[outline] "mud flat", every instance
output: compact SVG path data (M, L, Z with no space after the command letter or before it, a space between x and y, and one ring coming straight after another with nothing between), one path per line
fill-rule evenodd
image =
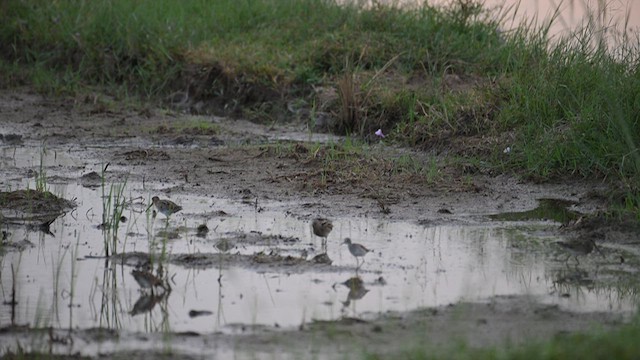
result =
M0 93L0 134L0 191L6 192L40 187L76 205L50 221L46 230L2 222L2 311L0 315L0 351L29 351L69 355L141 358L151 353L186 359L216 356L242 358L358 357L364 352L390 356L415 347L446 346L461 341L473 346L514 344L592 329L612 329L634 316L637 305L635 275L638 269L637 230L633 224L615 226L582 217L604 209L604 185L585 182L534 184L505 176L476 173L442 165L434 178L389 167L404 158L421 165L436 157L380 143L366 145L365 155L351 149L338 137L313 133L298 124L270 128L243 121L212 117L184 115L158 109L142 111L43 98L24 90ZM557 243L592 238L603 252L570 258ZM319 215L334 221L325 250L309 225ZM149 207L152 195L172 200L184 208L168 218ZM360 268L341 240L347 237L372 249ZM142 271L159 281L147 288L135 278Z

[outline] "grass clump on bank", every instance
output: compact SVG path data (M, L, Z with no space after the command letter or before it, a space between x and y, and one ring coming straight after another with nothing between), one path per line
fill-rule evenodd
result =
M182 106L196 112L224 113L269 122L296 117L338 133L372 139L374 131L381 127L391 141L472 159L482 165L480 171L516 172L540 180L571 176L603 178L617 184L625 193L619 205L640 217L640 114L637 100L640 96L640 41L630 33L615 51L599 40L602 30L589 23L566 40L550 42L546 28L526 24L511 32L500 31L499 14L485 10L476 0L459 0L447 7L346 4L326 0L196 1L105 1L53 2L12 0L1 4L0 46L4 57L1 68L6 86L29 81L48 91L73 93L87 86L100 86L122 94L159 100L173 91L183 91Z
M482 9L476 5L443 10L427 6L412 10L381 5L365 8L359 5L339 5L333 1L317 0L270 0L239 2L227 0L210 3L197 1L175 2L169 1L120 1L74 2L10 1L3 4L3 25L0 32L6 62L13 64L35 64L37 69L52 69L63 75L71 72L79 77L65 76L69 81L81 81L91 84L126 84L133 93L151 97L175 90L189 89L192 94L224 102L223 107L234 101L246 107L262 102L275 102L284 95L304 95L312 92L311 86L334 86L346 75L354 75L356 85L374 86L369 80L395 58L388 70L390 74L495 72L505 54L497 50L500 42L496 23L483 23L476 19ZM356 109L371 116L377 112ZM350 124L341 124L346 130Z

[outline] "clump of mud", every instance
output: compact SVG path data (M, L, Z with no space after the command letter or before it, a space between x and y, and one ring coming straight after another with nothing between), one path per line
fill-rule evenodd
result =
M0 222L33 225L47 226L64 213L74 208L77 205L72 201L61 198L47 191L29 190L18 190L9 192L0 192Z

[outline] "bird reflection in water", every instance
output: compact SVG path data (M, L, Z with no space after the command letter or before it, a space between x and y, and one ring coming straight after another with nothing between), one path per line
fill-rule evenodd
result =
M347 298L342 303L344 307L348 307L351 303L353 301L359 300L363 298L369 291L369 290L365 288L363 280L359 276L354 276L345 281L340 283L349 289L349 293L347 294Z
M167 280L153 274L149 271L143 270L132 270L132 275L140 287L141 295L134 305L130 313L133 316L143 313L149 312L160 302L167 299L171 291L171 287L169 285ZM161 277L162 272L162 268L158 268L158 273Z
M160 294L156 294L142 293L141 295L135 303L132 310L128 313L132 316L135 316L139 314L150 312L155 306L155 305L168 298L168 291Z
M592 253L594 249L598 251L603 258L605 258L605 256L601 249L597 246L594 240L590 238L586 239L573 239L569 241L559 241L555 243L564 250L567 254L567 258L565 260L566 265L571 257L575 258L576 266L580 265L579 256L587 256Z

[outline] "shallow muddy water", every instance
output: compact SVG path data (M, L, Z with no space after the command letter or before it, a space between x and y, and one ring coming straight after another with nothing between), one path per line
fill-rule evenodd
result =
M581 27L590 24L596 41L604 40L612 49L625 42L629 45L634 44L640 31L640 5L637 1L629 0L598 1L594 0L530 0L526 1L514 0L486 0L482 2L485 8L494 10L495 17L500 20L504 30L508 32L523 25L541 27L545 26L551 21L547 35L552 39L557 39L569 36L573 32ZM448 6L453 1L445 0L436 0L428 3ZM416 0L406 0L406 3L413 4ZM622 33L626 33L628 37L623 37Z
M593 20L601 28L614 26L619 30L624 30L625 19L628 14L627 30L637 32L640 28L640 7L635 1L629 0L602 1L582 0L566 0L562 1L546 0L525 1L507 0L489 0L484 2L488 8L501 6L506 9L512 7L517 11L511 20L514 26L524 21L530 21L534 18L538 19L539 23L550 20L555 14L557 18L550 29L550 35L554 36L561 35L575 28L582 23L588 21L591 15Z
M2 257L1 294L5 305L0 315L0 325L21 324L80 329L100 327L137 332L149 331L244 332L258 325L294 328L315 320L332 320L344 317L372 318L388 311L404 311L465 301L480 301L499 295L527 295L540 302L554 304L571 311L606 311L632 314L636 307L636 296L614 287L595 286L594 280L618 269L593 255L582 259L580 266L564 261L566 256L554 244L559 238L552 232L559 224L546 221L500 222L481 216L468 216L454 224L436 225L362 217L333 218L334 228L328 238L327 252L332 264L313 264L312 258L322 252L320 239L312 234L309 221L320 214L313 211L293 213L296 204L250 198L246 200L164 193L172 184L127 182L95 187L81 186L80 176L94 170L72 152L48 150L40 161L40 149L3 149L1 154L9 179L2 179L3 189L34 188L36 184L24 176L28 169L47 172L49 190L56 195L76 201L79 207L50 224L49 232L18 226L7 227L9 243L22 244L25 250L19 251L7 246ZM123 187L126 221L119 225L117 242L110 252L133 254L139 252L171 259L163 264L165 278L171 289L142 290L132 275L137 256L129 256L126 261L105 257L105 230L101 229L103 207L108 199L102 194ZM171 199L185 208L167 221L160 213L155 219L147 206L154 195ZM373 250L358 271L355 259L341 242L347 237ZM173 261L184 254L206 257L206 265ZM210 230L205 236L198 236L197 227L205 223ZM363 283L350 286L342 284L357 275ZM217 246L224 238L229 245L223 253ZM283 258L270 258L277 253Z

